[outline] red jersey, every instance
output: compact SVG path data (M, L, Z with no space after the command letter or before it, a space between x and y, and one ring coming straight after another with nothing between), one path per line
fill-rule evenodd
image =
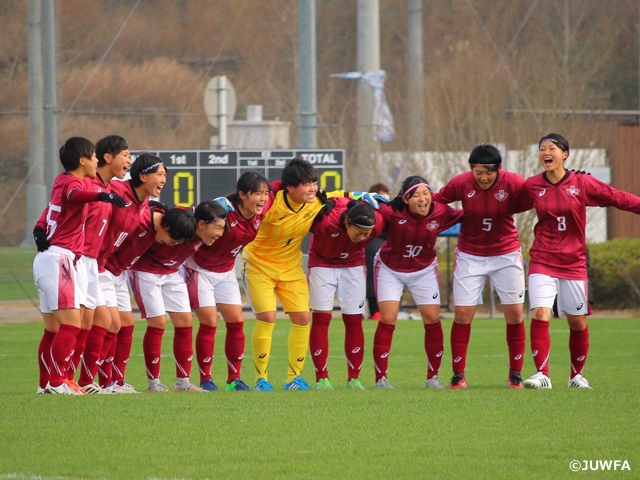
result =
M110 203L104 202L95 202L87 211L84 227L84 240L83 255L93 258L98 258L101 246L112 212L113 207ZM99 174L94 178L84 177L85 190L98 193L103 192L110 193L111 189L109 184L105 185Z
M464 214L457 246L457 250L471 255L482 256L496 256L506 254L517 250L520 246L518 234L514 221L513 215L516 211L516 201L526 180L513 172L499 171L494 184L487 190L482 189L477 183L471 170L454 177L437 193L433 195L434 201L448 203L461 200Z
M325 215L321 221L314 222L310 230L313 235L310 242L308 262L308 267L346 268L365 265L365 246L372 240L380 235L384 230L385 223L381 215L376 212L376 224L367 240L356 243L351 241L346 231L345 220L347 213L347 205L351 200L347 198L334 198L335 205L328 215Z
M524 186L521 204L524 209L535 208L538 219L534 229L534 241L530 253L529 274L544 274L558 278L573 280L587 280L586 255L586 206L611 207L640 214L640 197L616 189L590 175L568 170L563 179L556 184L549 183L544 172L528 178Z
M160 275L165 274L171 274L177 272L180 266L187 259L204 245L203 241L198 237L197 237L186 243L173 246L154 242L138 260L131 266L131 270L151 273Z
M419 271L429 266L436 257L435 244L438 234L462 220L463 210L453 208L441 203L433 202L430 213L425 216L415 215L406 207L401 211L396 211L388 204L381 204L379 211L386 223L387 229L387 239L379 251L380 258L385 265L392 270L405 273Z
M83 180L65 171L57 176L53 185L49 205L43 212L36 225L44 229L51 245L70 250L79 258L82 254L84 241L84 220L86 216L86 204L74 202L71 198L73 193L77 191L84 191L85 186Z
M149 217L149 212L148 199L140 201L130 181L124 182L113 180L110 183L111 190L123 197L126 203L125 207L112 209L111 218L103 239L98 258L98 267L100 272L104 271L105 265L108 257L116 250L120 248L128 236L136 232L141 226L141 222L143 214Z
M136 219L136 228L127 232L119 243L116 248L111 250L105 261L104 269L110 271L113 275L117 277L125 270L133 265L155 242L155 230L153 220L153 213L156 209L146 207L141 210L141 212Z
M194 253L193 257L196 264L200 267L211 272L224 273L234 269L236 257L242 253L243 247L255 239L264 216L273 203L274 193L270 192L269 197L265 205L261 214L249 219L244 218L240 212L236 203L234 206L235 210L226 214L226 232L210 246L204 245Z

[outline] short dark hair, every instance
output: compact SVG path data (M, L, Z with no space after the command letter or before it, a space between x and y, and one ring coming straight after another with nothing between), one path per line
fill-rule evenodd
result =
M143 174L156 173L161 166L166 169L161 159L158 157L149 153L142 153L136 158L131 167L130 172L131 180L133 187L138 187L143 184L140 175Z
M299 157L295 157L283 169L281 177L283 190L288 186L295 187L305 183L317 182L318 176L316 169L307 161Z
M59 157L65 171L69 171L76 170L80 165L80 158L86 158L91 159L95 151L95 145L89 140L83 137L70 137L59 150Z
M166 211L163 216L161 222L161 227L167 230L170 237L174 240L178 241L185 240L189 241L195 236L197 224L195 217L191 215L183 208L175 207Z
M563 137L562 135L554 133L550 133L542 137L539 142L539 147L545 141L550 141L554 143L562 150L568 153L569 151L569 144L568 140Z
M487 169L495 171L502 162L500 151L495 146L485 143L475 146L469 155L469 164L472 166L477 165L481 165L487 168Z
M96 144L96 155L98 159L98 167L102 166L106 164L104 157L107 153L115 156L124 150L128 150L129 148L125 139L118 135L109 135L99 140Z
M218 220L226 220L226 211L224 207L220 204L214 201L207 200L202 202L195 207L194 214L194 218L198 221L203 221L207 223Z
M356 201L350 201L347 205L348 210L346 212L346 216L350 224L363 228L375 226L376 221L375 210L369 204Z

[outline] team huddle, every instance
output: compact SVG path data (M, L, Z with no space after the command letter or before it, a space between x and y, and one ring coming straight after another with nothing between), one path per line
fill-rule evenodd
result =
M94 143L80 137L69 138L59 151L64 171L54 182L50 202L33 230L38 251L33 267L45 328L38 350L39 380L37 392L67 395L137 393L125 378L133 337L134 324L129 287L147 324L142 342L149 392L171 391L160 379L162 340L168 316L174 326L173 351L176 369L175 391L218 391L211 372L218 315L226 322L225 353L227 368L226 391L251 390L241 376L245 347L241 293L235 267L237 256L241 258L241 282L256 318L252 339L256 391L274 390L267 374L278 299L291 321L285 390L312 389L301 375L309 349L315 369L317 389L334 389L327 370L329 350L328 332L336 296L345 326L346 388L365 389L360 379L365 349L363 319L366 290L365 245L384 233L387 237L374 259L373 277L380 315L373 342L375 388L390 389L388 369L392 340L405 287L410 291L423 320L427 388L446 388L439 376L444 345L435 243L439 233L461 222L454 269L453 292L455 311L451 334L452 372L451 389L467 388L466 360L472 322L488 275L503 305L509 361L508 388L552 389L549 373L549 323L556 298L559 315L566 316L570 330L570 387L591 388L582 375L589 348L587 275L585 230L587 206L610 206L640 214L640 198L614 188L585 173L564 169L570 146L562 135L548 134L539 141L539 161L544 171L527 179L503 170L499 150L488 144L477 145L469 156L470 171L453 177L438 193L433 193L425 177L407 176L394 199L368 192L325 192L317 187L317 173L311 164L297 157L285 166L280 180L271 183L257 172L245 171L238 180L235 193L187 208L169 208L151 198L160 196L167 172L160 158L144 152L132 163L126 140L114 134ZM525 271L514 215L533 208L538 216L529 263L528 294L531 311L530 342L536 373L522 381L526 336L524 324ZM193 311L199 322L194 346L200 381L191 383L193 351ZM313 233L309 249L308 274L302 267L302 241L309 232ZM462 210L448 206L460 201Z

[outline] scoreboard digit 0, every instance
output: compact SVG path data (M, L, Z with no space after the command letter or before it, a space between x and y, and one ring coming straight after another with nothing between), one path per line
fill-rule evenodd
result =
M295 157L300 157L310 162L317 169L319 186L329 191L343 189L345 180L345 151L340 149L314 150L299 150L184 150L148 151L161 158L167 168L167 181L162 191L160 200L169 206L188 206L195 205L204 200L226 195L235 192L237 179L246 171L256 171L271 181L280 179L282 171L287 163ZM132 162L141 151L132 152Z

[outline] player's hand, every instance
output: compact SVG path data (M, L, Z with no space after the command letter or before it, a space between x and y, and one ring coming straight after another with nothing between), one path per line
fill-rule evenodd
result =
M323 205L326 204L328 198L327 195L326 191L323 189L318 189L316 193L316 197L320 199L320 200Z
M34 238L37 248L37 252L42 252L46 250L50 247L50 243L46 236L46 232L40 227L36 227L33 232Z
M232 203L225 197L218 197L213 200L213 201L223 206L226 212L232 212L235 210Z
M367 203L375 209L379 209L380 207L379 202L377 197L381 198L384 203L388 203L388 200L384 197L376 193L356 191L357 192L353 192L352 198L356 200L361 200Z
M159 208L165 211L169 211L169 207L165 204L162 202L155 200L149 200L148 203L150 207Z
M117 207L121 208L125 206L126 204L125 200L121 196L116 193L112 193L100 192L98 195L98 201L109 203Z
M319 211L315 218L314 217L314 222L319 222L323 220L325 216L329 214L335 205L335 201L332 199L327 199L323 206Z

